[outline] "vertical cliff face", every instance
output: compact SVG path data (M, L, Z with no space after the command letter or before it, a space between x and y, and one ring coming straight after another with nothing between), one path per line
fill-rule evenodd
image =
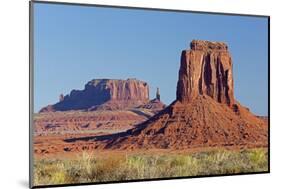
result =
M234 103L233 79L232 64L231 56L225 43L204 41L197 40L193 40L190 45L191 50L184 50L181 55L181 61L179 73L179 77L177 85L177 100L183 103L190 102L199 95L207 95L209 96L218 102L226 104L230 106Z
M149 88L147 83L145 82L134 79L129 79L125 81L123 80L108 80L106 84L106 89L109 89L110 93L110 99L113 100L134 100L145 101L149 100Z
M104 105L101 109L122 109L133 106L138 106L147 103L149 100L149 87L147 83L136 79L119 80L115 79L95 79L88 82L83 90L72 90L69 95L64 96L60 96L60 101L54 105L50 105L41 109L40 112L57 111L80 110L86 110L90 109L93 110L100 108L98 107Z

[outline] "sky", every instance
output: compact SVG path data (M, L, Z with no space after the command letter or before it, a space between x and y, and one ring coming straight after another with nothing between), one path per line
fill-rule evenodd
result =
M155 98L156 88L160 88L161 99L164 103L169 104L176 99L176 89L181 51L189 48L189 43L194 39L227 42L233 61L234 93L236 99L242 104L250 108L257 115L268 115L268 35L267 18L261 17L235 16L180 12L173 12L150 10L128 9L101 7L93 7L53 4L35 3L34 12L34 111L38 112L44 106L58 102L60 94L69 94L71 90L76 89L82 90L88 81L99 78L120 79L135 78L148 82L150 89L150 98Z

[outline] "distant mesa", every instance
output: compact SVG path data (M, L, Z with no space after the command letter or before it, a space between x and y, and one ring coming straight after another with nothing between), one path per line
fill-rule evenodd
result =
M147 82L142 81L132 78L126 80L114 79L94 79L88 82L83 90L72 90L69 95L64 96L62 95L59 96L59 102L52 105L47 106L43 108L39 111L40 113L45 112L65 111L76 110L92 111L99 110L118 110L143 106L147 104L152 104L158 108L164 105L161 101L156 103L149 100L149 86Z
M161 111L166 105L156 98L151 100L149 98L149 86L146 82L135 79L120 80L118 79L93 79L85 85L84 90L72 90L69 95L59 95L59 101L55 104L44 107L40 111L35 117L34 122L36 135L44 135L49 132L53 133L68 132L75 132L83 130L102 130L103 132L115 130L116 132L127 130L144 121ZM158 91L158 95L160 95L159 90ZM71 112L73 111L80 111L78 112Z
M114 130L118 132L130 129L136 125L146 120L160 111L167 106L158 99L149 100L149 87L147 83L136 79L119 80L113 79L94 79L86 84L84 90L74 90L68 95L59 95L59 102L53 105L50 105L42 109L39 114L36 115L34 121L36 135L44 135L49 132L54 133L58 133L66 131L70 133L85 130L95 130L110 131ZM80 112L71 112L74 110ZM160 95L159 90L158 91L158 95Z
M82 110L91 110L98 109L98 106L104 104L105 108L107 104L112 107L113 105L118 106L124 106L128 107L133 106L137 106L149 102L149 85L145 82L134 79L121 80L113 79L93 79L86 84L84 90L71 90L70 94L60 98L59 102L53 105L48 106L41 109L40 112L57 111Z
M197 40L193 40L190 44L190 50L185 50L181 52L180 66L177 85L176 100L170 105L151 118L126 132L116 136L105 143L100 144L102 148L111 149L161 148L182 149L190 148L213 147L217 146L224 147L241 147L245 146L252 147L266 147L268 144L268 126L266 121L254 115L246 108L239 104L234 97L233 77L232 60L226 43Z

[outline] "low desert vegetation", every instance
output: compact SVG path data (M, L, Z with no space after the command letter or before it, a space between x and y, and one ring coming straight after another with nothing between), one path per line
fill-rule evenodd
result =
M220 174L227 174L244 173L268 171L268 153L266 149L259 148L261 149L252 149L236 151L222 150L218 150L206 152L199 152L187 154L165 154L157 155L153 154L149 155L145 154L117 155L115 154L109 157L103 157L89 153L83 152L79 158L62 160L56 159L45 159L35 160L34 177L36 186L42 185L65 184L91 182L120 181L139 179L147 179L171 177L194 176Z

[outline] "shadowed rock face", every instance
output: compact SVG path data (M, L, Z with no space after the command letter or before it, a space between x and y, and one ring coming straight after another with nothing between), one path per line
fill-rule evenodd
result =
M233 79L232 64L231 56L225 43L204 41L197 40L193 40L190 45L191 49L182 51L181 57L181 61L179 73L179 77L177 85L177 100L183 103L189 102L199 95L207 95L209 96L218 102L226 104L230 106L234 103Z
M89 109L94 108L105 103L118 104L118 107L124 108L128 106L137 106L145 103L149 101L149 85L145 82L134 79L121 80L103 79L94 79L86 84L84 90L72 90L70 94L60 98L60 102L53 105L50 105L41 109L40 112L57 111L80 110L85 110Z

